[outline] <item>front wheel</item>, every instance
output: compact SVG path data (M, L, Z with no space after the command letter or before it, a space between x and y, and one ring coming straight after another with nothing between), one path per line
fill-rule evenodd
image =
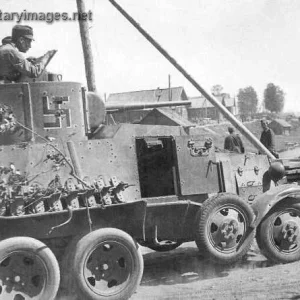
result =
M244 256L249 249L254 238L255 232L250 227L254 215L250 205L235 194L223 193L225 194L219 194L206 200L203 205L197 217L196 243L202 255L213 261L224 264L233 263L237 261Z
M13 237L0 242L0 299L11 300L19 299L50 300L54 300L59 287L60 279L59 265L52 251L43 243L35 239L27 237Z
M299 260L300 258L300 204L292 201L290 203L286 202L278 205L271 209L271 210L259 225L257 229L257 235L256 237L258 245L262 253L270 260L277 263L287 263Z
M143 259L138 244L134 242L131 236L121 230L112 228L104 228L92 232L80 239L75 246L74 253L71 264L71 271L74 285L81 296L79 299L92 300L96 300L107 299L105 300L128 299L135 292L141 280L143 272Z

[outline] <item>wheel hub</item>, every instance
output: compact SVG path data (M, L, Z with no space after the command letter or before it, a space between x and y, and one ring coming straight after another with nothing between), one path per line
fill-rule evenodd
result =
M22 276L22 277L18 275L12 275L10 276L5 278L5 282L3 282L5 286L6 285L8 289L9 290L18 290L23 291L24 289L28 284L26 276Z
M107 264L103 264L101 267L102 270L105 271L109 269L109 265Z
M223 239L227 241L230 240L234 239L237 235L238 231L238 224L236 220L234 219L228 219L224 221L221 226L221 232Z
M299 228L296 222L292 221L288 221L284 223L282 227L282 234L283 240L291 244L293 244L296 240L298 236L299 232Z
M0 263L0 286L4 292L3 296L5 297L9 295L9 297L20 297L22 296L25 300L24 296L34 297L42 293L44 287L45 279L45 272L41 263L38 259L34 259L34 257L28 257L26 253L19 252L21 253L13 253L5 259Z
M104 242L100 244L94 249L89 258L85 267L85 271L84 271L86 279L89 283L91 288L98 294L107 296L114 294L123 289L126 285L130 275L131 269L131 257L129 251L123 246L117 242L109 241L111 242Z
M237 207L233 206L226 206L221 208L217 211L212 214L211 215L208 221L208 226L207 226L209 238L212 244L218 251L227 253L235 251L236 248L245 232L246 225L245 221L246 219L244 214Z
M101 261L95 261L94 264L93 269L93 273L96 279L98 280L103 279L107 279L111 277L115 270L114 266L114 262L110 260L108 261L103 261L99 260Z

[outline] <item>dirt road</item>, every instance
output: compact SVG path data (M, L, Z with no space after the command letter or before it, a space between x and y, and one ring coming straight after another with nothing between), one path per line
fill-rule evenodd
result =
M144 273L141 285L131 299L133 300L156 299L209 299L222 300L245 299L249 300L256 299L300 299L300 262L293 263L285 265L272 265L259 253L255 247L250 251L244 260L233 266L226 266L214 265L201 257L194 243L186 243L177 249L169 252L159 253L143 248L145 267Z

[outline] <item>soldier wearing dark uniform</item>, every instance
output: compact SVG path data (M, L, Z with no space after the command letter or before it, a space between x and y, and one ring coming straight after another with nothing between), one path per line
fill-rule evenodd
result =
M228 127L228 129L229 135L225 138L224 145L224 149L232 152L243 153L244 153L244 148L243 143L239 135L234 133L234 128L232 127Z
M260 141L275 157L275 158L279 158L279 156L275 149L274 132L268 126L268 124L266 120L261 120L261 124L262 130L263 130L261 134Z
M39 77L42 73L44 69L44 63L42 62L35 64L29 61L23 56L21 52L26 53L31 47L31 43L33 39L33 29L29 26L19 25L15 25L12 30L11 42L9 42L0 46L0 81L9 82L13 82L19 79L21 75L24 75L31 78L35 78Z

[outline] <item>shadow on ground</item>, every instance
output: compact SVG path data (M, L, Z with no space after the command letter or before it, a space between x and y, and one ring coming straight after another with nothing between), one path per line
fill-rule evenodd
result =
M174 250L166 252L156 252L142 246L142 250L144 261L144 271L141 286L148 287L155 287L160 288L163 286L167 286L172 290L172 285L181 284L186 284L199 281L212 279L216 278L227 277L231 271L238 270L242 270L272 267L274 265L265 259L266 258L260 254L258 250L254 248L239 262L232 265L224 265L216 264L204 258L199 252L194 242L186 243ZM67 297L61 289L56 300L75 300L71 297ZM292 294L285 299L300 299L297 294ZM135 295L136 299L142 299L140 295ZM149 299L150 295L146 295Z
M191 282L215 278L225 277L229 275L229 271L236 269L252 269L273 266L266 258L256 251L249 251L247 255L240 261L232 265L224 265L216 264L202 257L198 250L198 249L192 246L185 246L185 244L178 249L171 251L162 253L154 252L148 253L143 255L144 259L144 273L141 285L146 286L181 284L185 284Z

